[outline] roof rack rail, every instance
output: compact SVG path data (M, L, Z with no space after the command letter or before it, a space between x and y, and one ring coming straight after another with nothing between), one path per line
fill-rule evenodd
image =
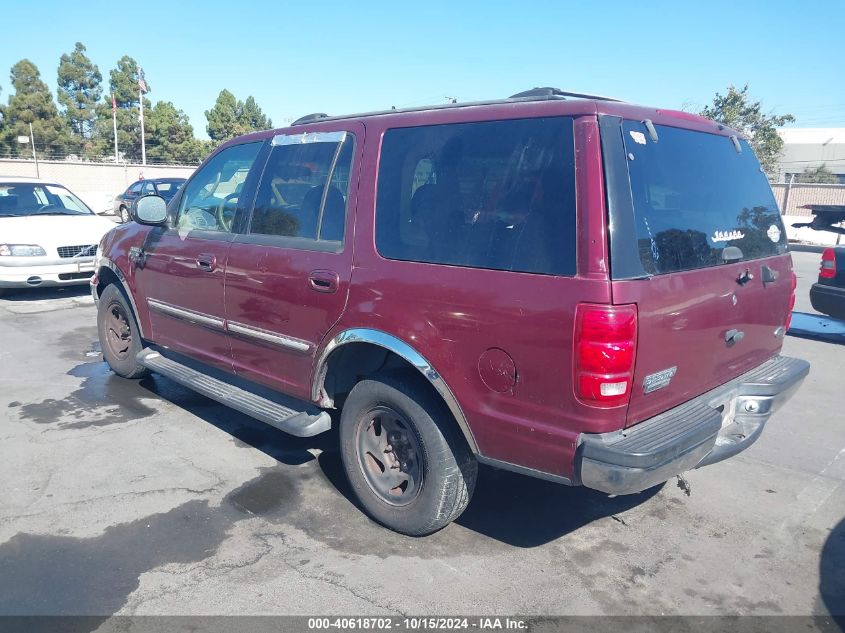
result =
M535 87L535 88L515 94L510 96L509 99L541 99L543 98L550 99L570 97L585 99L591 99L616 102L622 102L618 99L604 96L560 90L561 89L550 87Z
M329 115L325 113L312 113L299 118L292 122L291 125L293 126L315 121L329 117Z

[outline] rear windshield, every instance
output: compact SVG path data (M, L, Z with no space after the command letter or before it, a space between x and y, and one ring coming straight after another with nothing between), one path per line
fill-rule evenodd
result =
M162 181L157 183L157 188L160 193L174 193L185 181Z
M640 259L646 274L659 274L707 267L765 257L787 252L787 238L771 188L752 150L745 140L739 141L741 151L737 152L732 140L727 137L664 126L655 126L658 141L654 142L643 122L624 121L622 126L631 186Z

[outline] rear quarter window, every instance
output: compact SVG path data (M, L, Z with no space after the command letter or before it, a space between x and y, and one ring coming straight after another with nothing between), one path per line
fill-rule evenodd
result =
M379 169L376 214L376 244L379 253L385 258L480 268L567 276L575 274L575 199L573 119L554 117L390 129L384 134Z
M664 126L655 126L659 141L653 142L643 122L623 121L622 128L634 210L637 246L644 271L648 274L659 274L715 266L731 261L747 261L787 252L787 238L772 190L752 150L745 140L739 141L741 151L737 152L730 138L711 134ZM617 236L613 239L629 239L628 236Z

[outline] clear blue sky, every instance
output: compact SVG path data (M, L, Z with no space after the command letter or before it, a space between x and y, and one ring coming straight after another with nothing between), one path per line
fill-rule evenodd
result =
M845 4L842 0L667 2L601 0L597 2L466 1L376 2L185 0L130 2L90 0L81 4L59 0L33 0L6 5L0 57L0 98L5 103L11 90L7 70L22 57L33 60L54 92L59 57L81 40L106 79L122 54L133 56L145 70L153 101L169 100L188 114L198 136L206 138L204 111L212 106L219 91L226 87L242 100L251 94L278 127L306 113L321 111L333 114L443 102L447 95L463 101L503 97L539 85L615 96L637 103L674 108L703 106L728 85L750 83L752 95L770 111L794 113L799 127L845 127L845 71L842 46L836 35L845 23Z

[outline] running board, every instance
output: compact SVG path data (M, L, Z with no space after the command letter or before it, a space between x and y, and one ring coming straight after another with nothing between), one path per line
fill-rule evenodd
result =
M162 355L157 351L145 348L135 356L138 363L151 370L235 410L239 411L289 434L299 437L310 437L329 430L331 426L331 418L327 412L321 411L314 414L290 408L220 380Z

